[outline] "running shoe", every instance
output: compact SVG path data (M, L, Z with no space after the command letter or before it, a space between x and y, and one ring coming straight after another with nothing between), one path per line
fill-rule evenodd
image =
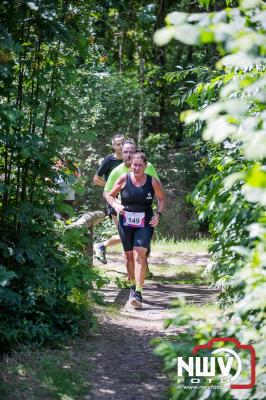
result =
M134 285L133 285L130 287L129 300L131 303L131 300L135 299L134 298L136 286Z
M107 264L106 256L105 251L106 253L106 249L105 246L101 243L97 243L94 245L95 257L104 264Z
M130 304L136 308L142 308L142 297L141 292L137 291L135 291L135 292L131 300L130 299Z

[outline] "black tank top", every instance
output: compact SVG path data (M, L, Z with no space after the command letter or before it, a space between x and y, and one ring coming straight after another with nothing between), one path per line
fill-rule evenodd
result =
M152 178L150 175L146 175L147 179L144 185L140 187L136 187L132 182L130 173L128 173L125 187L121 191L121 204L125 207L126 211L137 212L141 212L146 211L146 220L151 218L153 214L152 209L152 204L155 194L154 189L152 183Z

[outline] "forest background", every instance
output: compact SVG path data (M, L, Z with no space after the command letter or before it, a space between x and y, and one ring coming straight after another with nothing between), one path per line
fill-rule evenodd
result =
M95 288L104 284L104 279L88 267L88 261L82 254L84 239L80 232L69 233L54 217L57 212L71 212L58 192L58 172L54 167L57 160L63 158L69 160L69 169L64 172L66 176L79 165L81 176L76 185L78 196L78 213L104 207L101 190L92 186L92 178L100 160L111 151L111 137L118 132L133 138L148 153L148 158L156 167L166 190L168 205L158 235L165 238L197 237L210 231L214 239L214 263L210 272L216 286L224 288L219 302L224 306L240 304L233 314L238 322L233 333L248 343L252 335L262 356L261 341L265 327L263 292L265 288L265 171L263 165L265 154L265 99L262 92L265 81L265 46L262 40L265 36L265 3L261 1L133 1L3 1L0 6L1 24L0 77L1 81L0 128L0 204L1 230L0 247L1 343L2 350L21 342L44 343L78 333L78 324L88 312L87 295L97 299ZM154 33L165 25L165 17L173 11L182 13L167 21L169 25L183 25L189 13L213 12L217 19L195 17L188 30L162 32L156 46L153 40ZM187 119L187 109L201 110L211 110ZM235 57L224 64L217 61L231 52ZM164 346L161 352L168 360L175 354ZM247 100L249 106L240 102L225 103L226 98ZM247 133L242 136L234 130L243 124ZM180 40L163 47L173 36ZM220 22L229 29L215 31ZM210 329L201 333L204 338L211 334ZM202 219L197 220L192 202ZM196 23L200 24L200 34L196 34ZM247 45L240 41L241 37L248 38ZM218 106L221 93L224 106ZM205 126L206 130L204 142L201 135Z
M3 282L1 293L4 310L2 314L3 344L19 340L47 337L56 328L49 318L62 320L62 329L68 316L62 309L66 300L71 310L77 303L66 299L74 296L73 291L87 290L87 284L83 287L86 259L79 269L73 267L79 258L80 248L69 249L69 245L78 247L77 242L66 237L55 222L55 213L72 212L58 193L56 161L63 158L69 161L65 176L73 172L77 163L82 174L76 185L79 213L89 210L104 209L101 189L92 186L92 178L101 159L111 152L111 137L119 132L131 137L147 151L149 160L156 166L166 191L169 204L158 235L178 238L196 235L199 227L191 207L184 201L206 169L207 162L202 139L195 133L186 135L186 128L178 116L191 92L197 75L208 78L208 65L214 64L216 54L213 46L210 58L209 49L194 50L178 44L167 49L160 48L153 43L154 31L163 25L165 15L176 7L176 2L131 2L45 1L5 1L1 3L1 110L1 187L1 274ZM196 2L180 2L179 9L201 9ZM86 277L91 286L95 276ZM37 311L39 323L34 323ZM10 317L14 325L10 330ZM63 267L66 262L70 269Z

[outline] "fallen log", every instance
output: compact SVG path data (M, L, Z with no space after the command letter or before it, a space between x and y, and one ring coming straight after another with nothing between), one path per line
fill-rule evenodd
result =
M86 230L86 234L88 238L88 242L86 246L86 253L91 262L92 265L93 261L93 226L94 226L102 221L105 217L105 216L104 212L100 211L90 211L92 212L87 212L84 214L78 219L72 223L67 227L68 230L71 229L87 228Z
M83 215L77 220L70 224L68 229L71 228L77 228L84 227L91 228L92 226L97 224L103 220L105 216L104 212L100 211L91 211L93 212L88 212Z

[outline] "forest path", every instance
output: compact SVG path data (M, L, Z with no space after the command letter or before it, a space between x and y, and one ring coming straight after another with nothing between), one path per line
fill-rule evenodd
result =
M210 290L207 286L191 284L176 284L178 270L184 279L196 277L192 274L198 274L208 262L208 255L203 253L181 252L159 252L153 251L149 261L150 270L155 274L152 280L146 280L143 295L143 306L142 310L136 310L127 303L129 289L119 289L113 282L101 290L106 301L111 304L116 304L119 308L118 312L101 317L99 334L91 339L94 352L89 361L94 365L89 377L92 386L90 394L85 397L89 400L103 399L110 400L133 400L156 399L160 400L167 398L166 390L169 383L167 377L161 373L161 360L153 354L153 348L149 342L154 337L165 337L170 334L177 334L180 330L172 328L165 330L163 321L174 314L170 307L171 302L181 296L185 297L188 302L200 306L204 303L210 303L215 300L216 290ZM115 278L120 281L126 279L123 257L120 252L114 252L107 255L108 264L104 265L95 260L96 266L100 267L114 282Z

